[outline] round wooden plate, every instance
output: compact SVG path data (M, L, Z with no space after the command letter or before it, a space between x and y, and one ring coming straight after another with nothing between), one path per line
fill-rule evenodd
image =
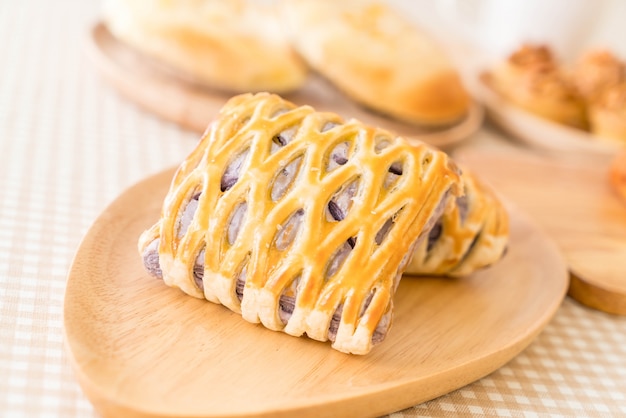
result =
M549 322L565 296L568 280L565 264L555 245L519 212L512 210L510 247L505 257L491 268L461 280L404 277L395 296L394 324L385 341L365 356L353 356L334 351L329 344L275 332L247 322L221 305L189 297L145 273L136 247L138 235L156 220L174 170L169 170L144 180L126 191L105 210L89 230L77 252L69 273L65 299L64 320L66 344L81 387L103 417L262 417L377 416L424 402L470 383L499 368L525 348Z
M500 146L494 149L460 149L455 154L455 159L462 162L487 181L504 196L516 204L535 219L538 223L556 242L564 254L572 274L569 296L588 306L609 313L626 315L626 206L609 184L610 157L587 155L574 157L565 155L558 157L532 154L518 148Z
M494 91L489 85L489 77L487 73L482 73L475 89L487 109L488 116L497 125L523 144L546 151L561 153L590 153L608 155L614 155L621 149L625 149L626 147L618 142L601 138L584 131L563 125L535 115L509 103Z
M136 52L113 37L103 23L97 23L92 28L87 39L87 54L104 78L114 86L121 94L149 111L189 129L200 133L204 132L212 118L233 94L211 90L184 80L171 72ZM297 92L282 95L284 98L298 105L309 105L320 111L332 111L346 118L355 118L369 124L390 130L410 140L419 140L441 148L452 146L467 138L482 126L484 111L481 105L474 102L466 118L451 126L439 127L416 126L397 121L367 110L350 100L322 78L311 73L307 83Z

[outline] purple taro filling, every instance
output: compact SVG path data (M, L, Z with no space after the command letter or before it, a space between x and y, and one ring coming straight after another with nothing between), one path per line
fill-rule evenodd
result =
M349 182L336 192L327 204L327 221L341 222L348 216L353 200L359 190L359 178ZM294 159L279 172L275 179L269 195L273 201L280 200L295 180L300 170L303 160L302 156ZM279 251L286 250L295 239L304 215L304 209L299 209L292 214L279 229L274 243ZM442 214L447 198L447 194L429 220L424 230L402 262L399 271L404 269L416 245L427 236L430 248L441 234L441 222L436 222ZM247 148L235 157L227 167L220 182L220 191L225 192L236 184L249 153ZM296 277L279 298L279 317L284 324L288 322L295 308L300 277ZM357 244L357 237L349 237L335 252L329 261L325 274L326 281L335 274ZM227 238L230 245L234 244L247 215L247 202L242 202L235 207L227 228ZM158 238L147 246L143 254L143 260L145 267L152 276L162 278L158 252L159 242ZM340 142L330 153L326 170L330 171L349 162L350 142ZM196 193L185 207L180 217L177 232L179 237L184 235L192 221L198 206L201 193ZM203 247L197 255L193 269L194 281L199 289L203 289L205 250ZM391 323L391 309L381 319L372 336L372 343L376 344L383 341ZM270 151L286 146L293 138L297 129L290 128L274 136ZM390 165L383 187L391 189L403 171L403 163L399 161ZM329 324L328 337L331 341L335 340L342 314L343 307L341 303L335 310ZM238 300L243 300L246 276L246 265L243 265L237 276L235 290ZM383 242L394 224L392 216L383 225L376 235L375 239L377 246ZM373 289L363 303L361 315L367 310L377 289ZM389 144L384 140L377 143L377 152L383 149ZM322 131L332 129L336 124L327 122ZM401 274L397 273L395 287L399 282Z

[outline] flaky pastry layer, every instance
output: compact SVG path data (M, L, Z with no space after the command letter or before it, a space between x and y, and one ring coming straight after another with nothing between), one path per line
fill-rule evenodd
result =
M386 131L367 126L355 120L345 121L335 114L317 112L309 106L297 107L275 95L261 93L236 96L228 101L194 150L177 170L164 203L160 219L140 237L139 250L148 269L168 284L194 296L225 305L249 321L296 336L306 335L321 341L332 340L335 350L363 355L384 338L392 320L393 294L414 250L440 216L463 191L459 170L446 154L424 145L413 146Z
M457 198L451 210L442 214L429 234L428 239L421 242L415 251L414 256L408 266L405 273L413 275L441 275L455 277L465 276L495 263L501 259L506 251L509 238L509 219L507 210L493 191L472 174L464 167L462 175L465 189L462 197Z

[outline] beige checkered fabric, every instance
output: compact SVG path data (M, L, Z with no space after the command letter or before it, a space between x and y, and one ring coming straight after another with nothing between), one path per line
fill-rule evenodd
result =
M122 99L97 76L82 54L82 41L88 27L98 15L98 4L93 1L1 0L0 5L0 417L91 417L96 415L79 388L67 359L62 342L62 310L67 270L81 237L102 209L130 184L183 160L199 136L158 119ZM626 318L595 312L567 299L552 322L530 347L498 371L474 383L445 396L391 415L396 418L413 417L501 416L505 417L564 416L615 417L626 416Z

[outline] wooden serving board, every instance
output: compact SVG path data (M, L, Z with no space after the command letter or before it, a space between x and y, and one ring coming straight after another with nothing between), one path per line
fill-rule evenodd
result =
M517 210L511 211L511 242L506 256L497 264L462 280L404 277L395 296L394 324L386 340L365 356L353 356L334 351L329 344L269 330L247 322L221 305L189 297L146 274L136 248L138 235L156 220L174 170L168 170L132 186L110 205L89 230L77 252L68 277L64 310L65 337L70 357L83 390L102 417L318 417L377 416L424 402L463 386L494 371L523 350L548 323L564 298L568 283L567 267L555 244Z
M611 187L608 178L609 165L612 159L588 154L577 156L559 156L539 155L517 148L499 146L494 148L480 149L467 147L454 153L456 160L465 163L507 198L511 200L535 219L557 243L567 260L572 277L569 293L571 297L590 307L614 314L626 315L626 206Z
M113 37L104 24L98 23L92 27L87 39L86 48L88 56L105 79L113 85L121 94L151 112L191 130L202 133L217 112L234 93L222 92L197 85L185 80L130 48ZM339 114L346 119L355 118L369 124L390 130L411 140L419 140L441 148L454 145L467 138L482 126L484 115L483 107L477 103L473 104L467 117L454 125L442 127L417 126L397 121L367 110L353 102L322 78L311 73L306 84L296 92L282 95L284 98L298 105L309 105L320 111L331 111Z

